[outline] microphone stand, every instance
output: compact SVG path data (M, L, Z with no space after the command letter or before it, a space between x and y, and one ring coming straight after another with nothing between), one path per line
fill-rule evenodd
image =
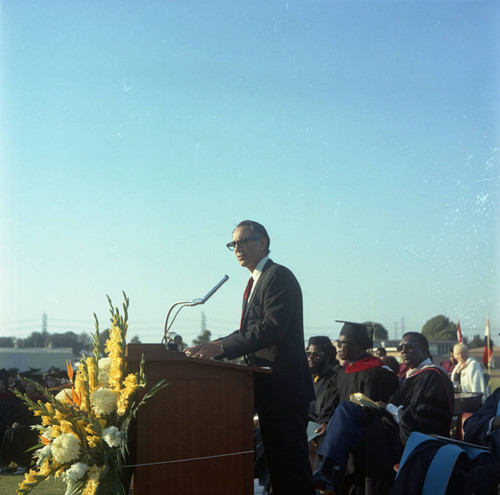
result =
M164 328L164 335L161 342L164 342L166 347L172 340L172 336L170 330L177 316L182 308L187 306L192 307L205 303L229 278L226 274L223 279L212 289L202 298L198 298L188 301L180 301L173 304L169 309L166 318ZM180 305L175 314L170 324L169 323L169 318L174 308Z

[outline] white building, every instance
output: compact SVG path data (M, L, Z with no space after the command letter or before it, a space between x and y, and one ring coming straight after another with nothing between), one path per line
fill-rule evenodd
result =
M7 369L16 368L21 372L29 370L30 368L39 369L42 373L47 371L52 367L58 368L63 370L66 369L66 361L75 361L71 346L64 348L0 348L0 369Z

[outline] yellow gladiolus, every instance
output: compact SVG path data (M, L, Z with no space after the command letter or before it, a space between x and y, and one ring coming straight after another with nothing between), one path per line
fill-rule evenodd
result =
M99 482L97 481L99 480L89 479L86 484L84 490L82 491L82 495L95 495Z
M58 410L55 412L54 419L57 420L59 422L63 421L65 416L59 411Z
M62 420L60 424L61 428L61 432L66 434L67 433L74 433L73 426L69 421L63 420Z
M52 424L53 420L51 417L47 416L42 416L42 425L45 426L50 426Z
M105 343L106 356L98 357L100 346L98 322L96 318L96 333L94 337L94 355L81 359L78 369L73 370L71 363L67 362L68 375L72 383L54 397L53 402L38 401L38 405L26 400L30 409L42 421L38 432L42 445L37 455L39 468L28 472L18 489L18 495L26 495L39 483L51 476L62 477L70 490L78 485L79 495L96 495L103 475L114 476L116 467L123 461L121 448L127 437L128 422L124 421L124 414L136 412L137 404L132 406L136 391L145 384L147 378L129 372L125 356L128 310L128 300L125 295L124 315L110 303L112 316L109 337ZM146 394L145 399L153 395Z
M94 357L89 357L86 359L86 363L88 372L89 388L91 394L97 386L96 381L96 372L97 370L95 361Z
M100 439L100 437L95 435L92 435L87 437L87 442L90 448L96 448L99 443Z
M42 464L40 468L40 475L47 477L51 474L52 470L47 459Z

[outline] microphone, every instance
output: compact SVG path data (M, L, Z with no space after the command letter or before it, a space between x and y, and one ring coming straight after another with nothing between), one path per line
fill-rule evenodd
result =
M228 275L225 275L221 281L210 291L205 295L203 299L201 304L205 303L229 278Z
M177 316L181 309L186 306L192 307L197 305L204 304L216 291L230 278L226 274L221 281L202 298L194 299L190 301L180 301L173 304L170 308L167 314L165 322L164 331L164 335L162 341L164 341L166 346L172 340L169 331ZM172 321L169 326L168 322L170 314L175 306L181 305L175 314Z

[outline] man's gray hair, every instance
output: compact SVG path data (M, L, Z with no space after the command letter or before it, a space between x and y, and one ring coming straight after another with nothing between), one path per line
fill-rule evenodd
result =
M270 251L270 239L268 234L264 226L257 222L249 220L244 220L237 225L234 230L240 227L246 227L248 228L257 235L261 235L263 237L267 239L267 255Z

